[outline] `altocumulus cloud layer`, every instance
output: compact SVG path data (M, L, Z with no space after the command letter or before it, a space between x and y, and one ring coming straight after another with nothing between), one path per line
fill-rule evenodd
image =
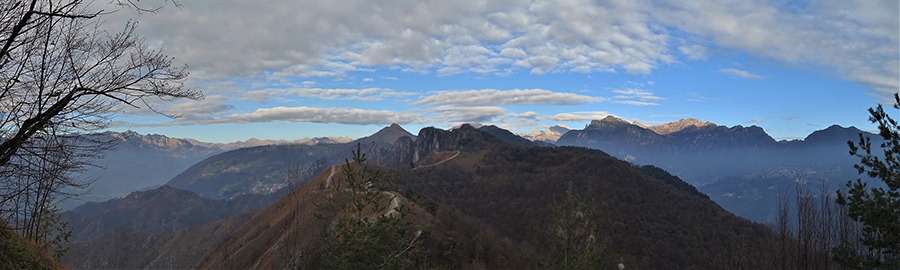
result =
M900 90L900 48L883 44L900 44L897 0L814 1L796 5L792 1L716 0L632 0L590 1L586 0L534 1L522 0L500 1L465 0L429 1L407 0L385 1L354 0L306 1L273 0L269 1L223 0L219 1L180 1L185 7L140 17L142 32L152 44L166 47L166 52L191 65L193 80L215 81L262 76L268 81L300 77L343 77L347 72L389 67L405 71L440 75L470 73L497 76L521 72L534 74L616 72L647 74L662 66L687 60L706 59L711 50L723 47L786 63L823 67L842 78L869 86L875 95L887 96ZM433 106L417 114L440 116L436 119L481 119L505 114L492 106L516 104L577 104L603 101L603 98L533 89L500 91L484 90L438 92L413 98L412 105ZM239 93L213 88L204 91L210 96L218 95L232 101L255 101L296 96L329 99L357 99L371 101L414 95L380 88L356 89L323 89L300 85L283 89L266 89ZM658 96L636 93L612 102L642 106L657 104ZM227 116L216 121L250 121L250 115L265 115L264 119L276 119L274 111L284 111L291 108L275 108L246 114ZM211 111L197 113L202 116L219 114L231 108L221 104L203 104ZM766 77L735 69L720 71L743 78L762 79ZM450 117L446 114L475 106L483 106L469 116ZM316 118L298 117L278 120L324 122ZM110 21L126 20L127 11L110 16ZM606 112L581 112L558 117L569 118ZM297 107L292 109L306 114L314 108ZM396 116L400 120L416 122L407 116ZM327 109L329 113L347 113L339 109Z
M677 61L679 57L701 59L707 46L729 47L788 62L807 61L836 68L848 79L870 84L876 88L896 91L898 72L898 46L881 46L885 44L898 44L897 0L813 1L803 6L779 5L781 1L673 0L648 1L636 0L606 1L567 0L555 1L485 1L477 0L417 1L409 0L387 1L348 0L314 1L258 1L225 0L183 2L184 8L141 17L143 31L149 40L159 40L171 52L204 73L213 76L247 75L267 70L275 75L338 76L344 72L374 66L394 66L413 71L447 73L469 72L484 73L501 73L519 70L540 74L548 72L593 72L615 70L646 74L661 65Z

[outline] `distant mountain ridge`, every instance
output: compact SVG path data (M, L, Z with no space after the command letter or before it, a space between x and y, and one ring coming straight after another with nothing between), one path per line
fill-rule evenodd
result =
M276 199L263 196L248 196L227 201L204 198L193 192L174 188L165 185L151 190L134 192L122 198L118 198L99 203L89 202L70 211L62 212L62 220L67 222L69 227L73 228L72 241L77 242L88 241L113 229L124 226L151 233L172 232L189 227L202 224L236 215L245 212L255 211L264 207Z
M672 172L693 185L730 211L759 222L765 222L773 218L774 202L770 198L774 198L799 182L818 186L823 181L827 182L828 188L836 190L846 181L857 177L852 167L859 160L847 154L847 140L857 141L861 131L854 127L845 128L835 125L823 130L813 132L803 140L787 141L777 141L758 126L743 127L739 125L731 127L721 126L695 119L686 119L667 124L645 127L610 116L600 120L594 120L582 130L570 130L555 143L562 146L579 146L599 149L617 157L639 164L651 164ZM873 138L873 146L878 140L874 134L863 132L867 136Z
M550 143L554 143L565 133L572 129L562 124L557 124L559 125L552 126L543 131L536 129L530 133L526 134L517 134L526 139L533 141L542 141Z
M132 131L124 132L107 132L85 136L102 136L110 138L115 144L115 149L105 153L105 157L92 161L95 166L87 167L85 172L75 175L73 177L95 180L89 187L88 193L63 202L63 210L68 210L84 202L99 202L126 195L134 191L157 187L164 184L176 175L193 164L212 155L223 152L219 148L200 145L193 143L189 140L173 138L157 134L147 135L142 135ZM73 191L79 193L84 191Z
M350 156L351 150L356 149L358 142L375 164L389 163L399 165L400 161L392 160L395 146L405 140L414 141L416 137L397 124L393 124L371 135L348 143L307 145L299 144L279 144L237 149L212 156L191 166L172 178L166 185L195 192L207 198L225 199L244 194L268 194L292 185L301 185L328 167L342 162Z
M338 144L353 141L350 137L337 136L335 137L315 137L311 138L307 137L300 139L290 141L288 140L261 140L253 138L243 141L237 141L229 143L216 143L202 142L195 139L183 139L197 145L213 148L214 147L226 151L242 148L270 145L289 144L317 145L320 144Z
M705 126L716 125L710 122L704 122L694 118L686 118L678 121L658 125L650 126L646 127L658 134L663 135L680 131L690 127L703 127Z
M63 202L63 210L69 210L85 202L102 202L113 198L122 197L134 191L150 189L163 185L192 165L208 157L231 150L255 146L285 144L314 145L338 144L352 141L347 137L327 137L305 138L293 141L279 140L260 140L253 138L248 140L229 143L209 143L191 139L175 138L157 134L140 134L134 131L116 132L109 131L85 136L109 136L116 145L115 149L105 153L105 157L94 161L95 167L87 167L85 172L75 175L80 178L95 180L90 186L88 193Z

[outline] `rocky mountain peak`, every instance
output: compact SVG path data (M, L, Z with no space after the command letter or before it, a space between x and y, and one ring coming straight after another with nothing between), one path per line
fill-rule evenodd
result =
M536 129L530 133L526 134L517 134L524 138L533 141L542 141L552 143L556 141L564 134L572 129L562 124L557 124L559 125L552 126L543 131Z
M677 121L668 123L646 127L656 133L662 135L678 132L690 127L703 127L712 125L716 124L709 122L704 122L700 120L693 118L688 118Z
M598 129L608 128L612 127L633 125L631 123L621 118L610 115L600 120L592 120L592 122L585 127L585 130Z

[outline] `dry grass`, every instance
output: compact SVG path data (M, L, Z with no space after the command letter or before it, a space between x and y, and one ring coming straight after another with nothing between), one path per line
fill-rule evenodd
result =
M0 269L65 269L60 263L52 258L47 251L32 241L26 239L6 226L5 222L0 221Z

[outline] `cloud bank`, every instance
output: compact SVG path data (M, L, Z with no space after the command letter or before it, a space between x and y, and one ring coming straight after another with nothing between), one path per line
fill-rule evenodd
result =
M153 44L163 48L177 59L191 64L195 78L216 78L265 74L272 76L343 76L346 72L364 70L379 66L414 72L445 74L466 73L492 74L570 72L581 73L608 72L649 73L663 65L686 60L706 59L711 52L708 48L733 49L785 63L818 65L837 72L842 78L864 84L883 94L891 94L900 90L900 47L899 3L893 0L814 1L808 3L731 0L596 1L580 0L547 1L543 0L484 1L466 0L422 2L410 0L388 1L344 0L320 1L296 1L278 0L259 2L236 0L183 2L183 8L171 8L152 16L140 16L142 34ZM111 24L133 18L133 13L119 12L108 16Z

